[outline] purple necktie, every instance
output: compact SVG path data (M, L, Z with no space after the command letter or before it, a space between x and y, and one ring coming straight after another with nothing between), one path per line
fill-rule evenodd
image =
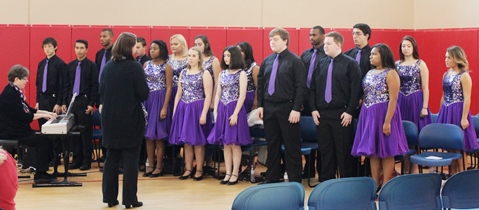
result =
M331 60L328 69L326 84L325 93L325 100L327 103L331 102L332 98L332 92L331 88L332 84L332 77L333 63L334 59L331 58Z
M139 56L137 60L138 62L139 63L141 64L141 58Z
M49 61L47 58L44 70L43 79L42 88L42 92L45 93L47 89L47 81L48 69Z
M79 61L76 69L75 78L72 94L74 94L79 95L80 91L80 87L81 73L81 66L80 68L81 62Z
M361 54L362 50L360 49L359 49L356 56L355 60L356 60L358 64L360 64Z
M104 53L101 63L99 75L98 80L100 82L101 75L105 65L106 61L106 56L107 50L105 50Z
M276 76L278 69L278 62L279 54L277 54L273 64L272 71L271 73L268 87L268 91L269 95L273 95L275 91L275 84Z
M311 58L309 67L308 71L307 82L307 87L310 88L311 81L313 72L314 70L315 62L317 54L315 53L317 53L317 49L314 49L314 51Z

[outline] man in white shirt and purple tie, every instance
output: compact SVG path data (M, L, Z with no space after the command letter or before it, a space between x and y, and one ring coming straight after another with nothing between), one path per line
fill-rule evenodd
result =
M352 116L358 105L361 92L361 71L356 61L350 57L343 54L341 50L344 40L341 34L337 32L331 32L325 35L324 50L328 57L322 59L312 75L310 90L310 97L309 102L312 109L312 116L314 121L317 126L317 135L321 159L321 170L319 180L322 182L336 177L336 169L338 169L341 178L352 176L352 158L351 154L353 129L352 122L353 118Z
M287 49L290 40L288 31L282 28L274 28L269 35L270 46L273 53L262 62L258 76L258 109L259 117L264 120L264 128L268 154L267 159L267 169L264 183L272 183L279 182L283 174L281 174L281 146L284 145L285 150L284 157L285 168L290 181L301 183L302 160L301 155L300 118L300 113L306 91L306 70L300 58Z

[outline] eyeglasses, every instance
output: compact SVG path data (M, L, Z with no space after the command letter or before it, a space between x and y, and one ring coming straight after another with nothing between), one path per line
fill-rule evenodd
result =
M364 34L360 32L353 32L352 35L360 36Z
M24 77L26 78L22 78L22 80L28 81L28 78Z

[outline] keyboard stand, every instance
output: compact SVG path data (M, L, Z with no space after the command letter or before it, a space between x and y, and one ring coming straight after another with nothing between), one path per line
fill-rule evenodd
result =
M41 134L40 132L36 132L36 134L52 136L53 137L62 137L53 139L61 139L65 138L65 143L63 151L64 165L64 173L58 173L58 163L57 158L61 158L61 153L55 154L54 159L54 167L53 165L54 170L53 175L56 180L59 175L64 177L62 181L55 180L49 183L36 184L36 183L32 184L32 188L43 187L81 187L83 183L77 182L71 182L68 180L68 176L86 176L86 173L74 173L68 172L69 160L69 153L71 142L71 138L74 136L80 136L81 132L82 131L78 131L77 127L73 126L67 134Z

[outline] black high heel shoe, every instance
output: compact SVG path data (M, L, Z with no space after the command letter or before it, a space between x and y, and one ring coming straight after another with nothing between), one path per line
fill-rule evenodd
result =
M117 200L111 203L108 203L108 207L110 208L118 205L119 203L119 201Z
M151 178L160 177L158 176L163 176L164 173L162 169L156 168L157 169L161 170L160 173L154 174L153 172L148 176Z
M238 183L238 176L234 174L232 174L231 177L235 176L236 177L237 177L236 181L231 182L230 180L229 182L228 180L227 185L234 185ZM231 181L231 178L230 179Z
M230 178L231 178L231 174L226 174L225 177L225 179L227 175L228 176L230 177L226 180L222 179L224 180L220 181L220 184L227 184L228 183Z
M154 171L154 168L149 166L146 168L150 168L153 169L152 171L148 172L147 173L145 169L145 174L144 172L143 177L149 177L152 173Z
M198 172L200 172L202 174L198 177L194 176L193 179L194 181L198 181L202 180L203 176L203 171L199 170L195 171Z
M143 206L143 203L140 201L135 202L137 203L129 204L125 204L125 208L127 209L139 207Z
M183 175L179 176L180 181L181 180L185 180L189 178L191 175L192 177L192 173L193 174L191 170L186 170L185 172L189 171L191 173L185 176L186 175Z

